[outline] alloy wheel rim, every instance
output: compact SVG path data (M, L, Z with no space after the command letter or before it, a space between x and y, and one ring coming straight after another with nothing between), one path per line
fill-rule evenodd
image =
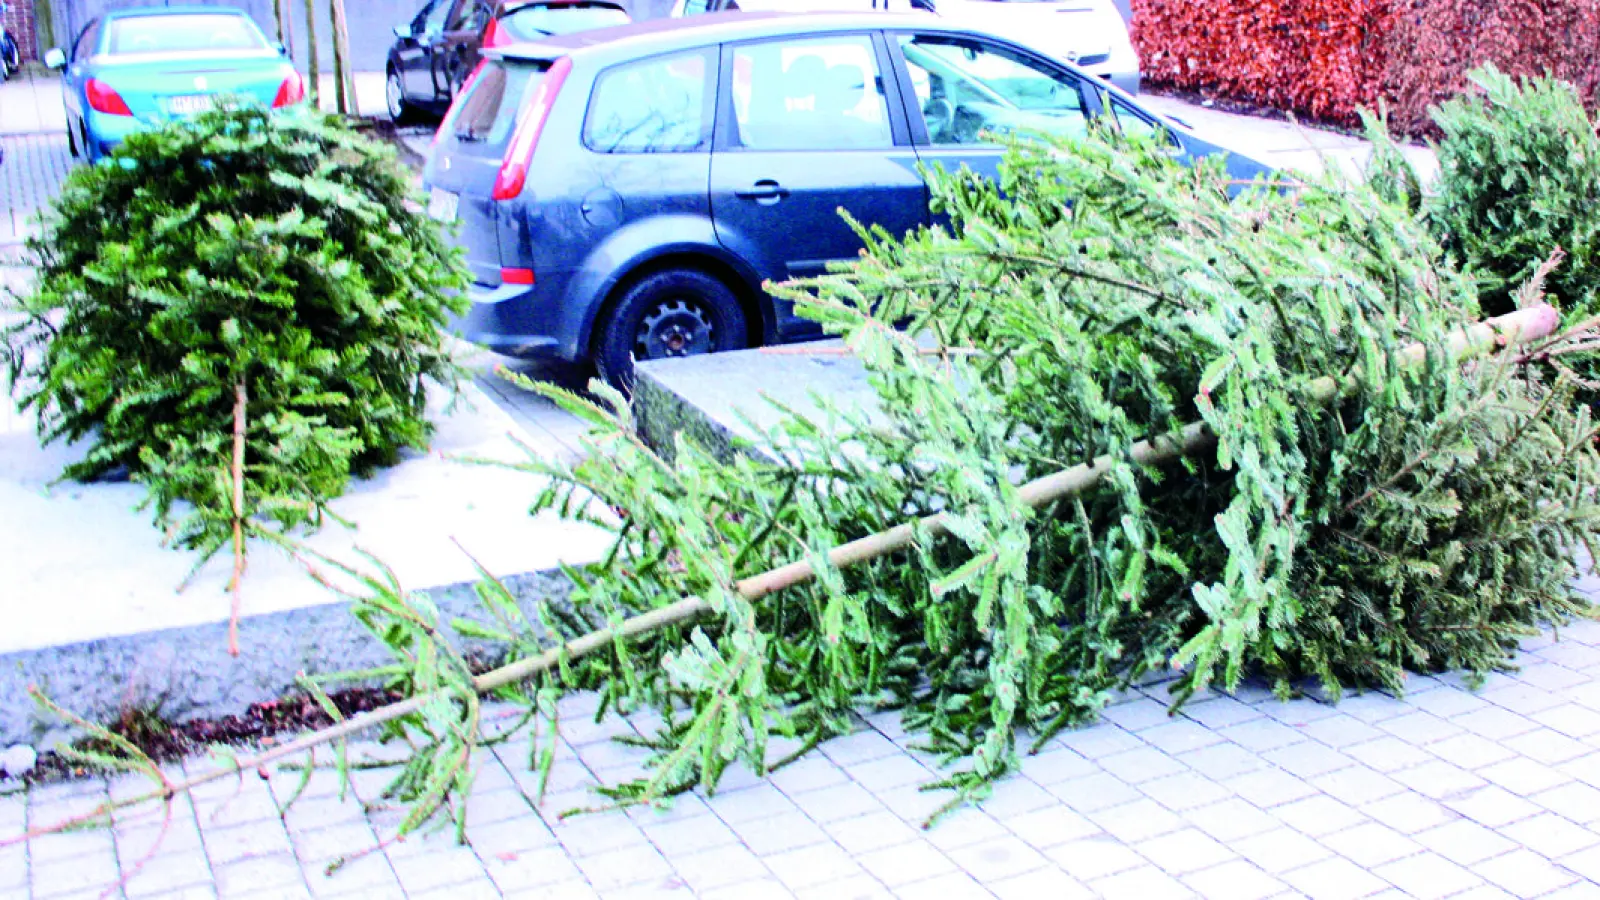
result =
M659 302L644 316L636 333L634 344L635 357L639 359L654 359L683 357L711 352L714 343L715 329L702 304L691 299L675 298Z
M402 90L397 73L391 73L386 81L386 98L391 119L397 119L401 116L403 101Z

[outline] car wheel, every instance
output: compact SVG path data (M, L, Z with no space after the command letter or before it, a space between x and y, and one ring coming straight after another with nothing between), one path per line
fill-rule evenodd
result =
M80 148L77 139L77 130L74 124L69 120L66 130L69 144L69 152L72 158L78 158L81 154Z
M633 387L633 361L679 357L741 349L748 345L748 328L743 310L732 290L722 281L706 273L691 269L670 269L648 275L625 290L612 311L600 333L594 356L599 375L612 385L626 391Z
M415 118L413 108L405 101L404 88L399 73L391 68L386 75L386 102L388 111L392 121L398 126L412 123Z

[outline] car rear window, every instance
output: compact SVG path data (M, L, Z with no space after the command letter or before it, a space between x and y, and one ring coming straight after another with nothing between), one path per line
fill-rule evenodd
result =
M567 4L533 4L515 9L503 15L499 20L499 27L506 30L518 40L536 40L543 37L627 24L631 21L627 12L613 4L580 2Z
M180 52L262 50L267 46L262 35L247 18L238 14L171 14L115 18L109 21L108 52L113 55L127 55Z
M485 150L498 152L504 149L515 126L518 110L525 106L529 92L539 81L536 77L550 68L549 61L489 61L473 80L450 124L451 133L460 141L482 145Z
M601 75L593 92L584 129L584 144L600 153L653 153L692 152L704 146L708 133L710 91L708 73L714 69L710 49L701 49L613 67Z

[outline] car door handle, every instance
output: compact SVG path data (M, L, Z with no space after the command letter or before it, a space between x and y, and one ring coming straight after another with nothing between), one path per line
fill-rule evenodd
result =
M734 192L737 197L754 200L765 203L773 203L788 196L790 192L776 181L771 179L763 179L756 182L751 188Z

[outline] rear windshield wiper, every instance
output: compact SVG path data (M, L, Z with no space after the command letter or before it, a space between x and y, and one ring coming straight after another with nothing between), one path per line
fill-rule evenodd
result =
M455 131L455 136L458 141L465 142L480 142L484 140L484 136L479 133L474 129L469 127L469 128L462 130Z

